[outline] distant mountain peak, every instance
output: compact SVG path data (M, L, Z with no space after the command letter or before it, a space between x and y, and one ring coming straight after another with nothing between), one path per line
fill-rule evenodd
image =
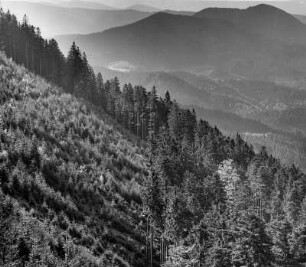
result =
M283 38L286 34L290 39L294 34L296 38L299 34L296 33L300 31L301 34L305 32L305 28L300 21L290 14L278 8L271 5L263 4L252 6L245 9L219 8L210 8L204 9L194 14L195 17L201 18L218 19L231 22L237 27L243 29L248 32L251 31L266 37L267 38L279 39L281 37Z
M270 76L269 70L273 78L285 72L293 76L295 68L304 69L306 48L306 27L291 15L276 8L265 5L259 5L244 9L226 9L214 8L202 10L194 16L180 15L175 15L163 12L157 12L143 19L127 25L110 29L101 33L78 37L74 38L81 47L85 47L90 53L90 58L94 65L107 66L113 62L128 62L137 68L148 71L167 70L190 70L203 69L218 70L236 77L260 78ZM71 44L73 37L60 37L59 41ZM292 66L284 63L280 65L278 61L285 59L290 58ZM263 9L268 11L259 12Z
M194 16L199 17L204 16L210 13L219 13L217 14L224 13L235 13L246 14L252 12L257 12L260 14L264 13L271 12L271 14L287 14L288 16L292 16L291 15L283 10L271 5L265 4L257 4L259 5L251 6L245 9L233 8L222 8L216 7L206 8L194 14Z
M262 9L267 10L279 10L283 12L286 12L274 6L262 3L260 4L253 6L248 7L246 10L264 10Z
M260 4L258 5L252 6L246 9L245 10L246 13L250 13L253 12L257 13L259 15L269 14L270 15L281 15L289 17L292 17L292 15L288 13L283 10L271 5L264 4Z

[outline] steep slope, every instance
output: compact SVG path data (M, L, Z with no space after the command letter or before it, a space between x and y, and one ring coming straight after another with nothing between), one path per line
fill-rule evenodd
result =
M259 5L245 10L221 9L209 9L191 16L185 16L162 13L158 13L135 23L125 26L112 29L99 33L81 36L61 36L57 38L62 49L66 50L73 40L77 41L89 54L90 59L93 65L106 67L118 61L125 61L139 69L148 71L173 70L181 70L202 73L209 69L223 79L229 76L241 78L245 77L254 79L292 82L305 77L306 62L305 58L306 52L306 26L290 15L281 10L265 5Z
M103 31L107 29L124 25L143 19L150 15L150 13L131 10L104 10L85 8L70 8L38 3L34 3L13 1L10 1L3 4L4 9L8 9L16 15L19 20L22 20L25 13L30 19L31 24L35 25L41 29L43 36L48 37L64 34L85 34Z
M285 86L270 82L247 80L230 79L225 81L219 80L215 80L203 75L197 75L186 72L138 72L134 71L122 73L124 72L113 71L103 68L96 68L97 71L101 71L105 79L110 79L116 75L122 83L131 83L145 86L147 88L151 88L155 85L162 96L168 90L178 102L187 106L197 106L208 109L221 110L225 112L230 112L251 119L261 117L261 113L272 111L277 112L305 107L306 103L306 90Z
M220 81L207 78L206 76L196 75L184 72L155 72L149 73L132 71L123 73L105 69L97 68L97 71L102 71L104 79L110 79L116 75L122 84L131 82L132 84L141 85L149 89L156 85L159 94L164 95L166 91L170 91L171 95L178 103L191 109L194 108L199 118L206 120L228 134L247 133L248 141L258 147L261 139L263 144L267 142L266 134L269 137L270 145L268 146L268 151L288 165L294 163L305 170L306 169L305 160L306 155L305 150L300 144L305 143L306 134L303 111L306 105L306 91L299 89L268 82L259 81L237 80ZM281 153L279 152L287 149L287 153ZM292 144L290 149L288 143Z
M122 83L128 83L130 82L134 84L141 85L147 88L151 88L154 86L157 88L160 95L164 95L168 91L170 92L173 98L181 104L187 106L196 106L208 109L218 109L226 111L234 111L236 105L247 106L252 106L252 103L242 94L237 93L237 91L230 87L207 78L206 77L194 75L183 72L124 72L126 73L113 71L106 69L97 68L97 71L101 71L106 79L110 79L116 75Z
M10 212L12 221L9 227L14 235L14 243L7 241L12 253L1 256L2 264L11 259L20 243L27 249L21 253L26 253L22 260L41 266L108 266L144 266L144 255L143 251L144 241L140 217L141 209L140 190L138 182L144 175L145 163L142 150L131 142L116 129L115 123L99 111L92 111L83 103L47 83L42 79L30 73L25 69L12 63L0 54L0 84L1 88L0 99L1 137L0 190L1 206L4 193L7 201L14 203L14 211ZM37 247L44 250L35 249L33 239ZM12 232L6 230L7 236ZM4 217L0 216L1 224Z

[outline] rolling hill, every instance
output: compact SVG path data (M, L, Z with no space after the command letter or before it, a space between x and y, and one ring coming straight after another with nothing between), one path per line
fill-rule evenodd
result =
M192 16L176 15L165 13L158 13L132 24L89 35L70 35L57 37L61 48L66 51L73 40L86 50L93 65L106 67L117 61L126 61L140 70L152 71L175 70L182 70L202 74L208 69L212 72L224 73L224 77L230 76L234 77L278 81L290 83L304 78L306 66L306 26L289 14L276 8L266 5L259 5L245 10L219 9L210 9L204 10ZM256 27L259 22L260 27Z
M184 68L196 65L201 65L205 62L216 60L220 57L226 57L226 47L232 47L235 54L240 54L247 51L238 48L239 44L238 40L243 40L243 44L247 44L250 49L255 49L250 36L237 30L231 25L225 22L218 20L207 20L188 16L176 15L165 13L157 13L137 23L94 34L81 36L68 36L56 37L62 47L66 43L75 40L88 52L91 58L95 58L94 65L101 64L107 64L114 61L122 60L126 60L139 67L152 70L158 70L170 68ZM211 44L218 44L216 47Z
M238 28L240 28L245 31L251 32L261 38L278 40L282 42L305 44L305 26L293 16L280 9L265 4L261 4L256 6L244 9L208 8L194 14L195 17L224 20L234 24Z

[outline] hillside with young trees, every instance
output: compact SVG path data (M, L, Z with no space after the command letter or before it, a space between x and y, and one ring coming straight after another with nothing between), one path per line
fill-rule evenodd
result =
M85 103L52 86L22 67L18 67L1 55L0 63L1 105L0 112L1 128L0 205L0 266L7 266L84 266L108 266L113 263L117 266L144 266L143 246L145 245L141 215L142 209L139 184L146 174L145 162L142 149L137 146L116 130L117 126L103 112L90 110Z
M0 260L0 266L159 266L169 267L204 266L303 266L306 262L306 175L294 166L285 166L277 159L268 154L263 146L258 153L237 134L234 138L228 137L204 120L198 120L195 111L181 108L167 91L164 97L159 95L157 89L129 84L120 84L119 78L104 80L101 73L95 75L86 58L74 42L66 59L60 52L55 64L42 64L49 54L49 41L37 38L40 34L26 22L19 24L10 13L0 13L0 33L12 33L4 27L14 28L17 32L6 37L1 34L1 48L11 59L1 53L0 60ZM47 72L40 73L37 62L59 74L54 76ZM41 53L35 53L34 47L38 46L38 40L44 40Z

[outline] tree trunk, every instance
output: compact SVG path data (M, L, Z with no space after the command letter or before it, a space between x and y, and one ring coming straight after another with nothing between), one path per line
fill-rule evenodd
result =
M153 267L153 228L151 224L151 244L150 248L151 254L150 252L151 256L151 260L150 258L151 265L150 263L151 267Z

